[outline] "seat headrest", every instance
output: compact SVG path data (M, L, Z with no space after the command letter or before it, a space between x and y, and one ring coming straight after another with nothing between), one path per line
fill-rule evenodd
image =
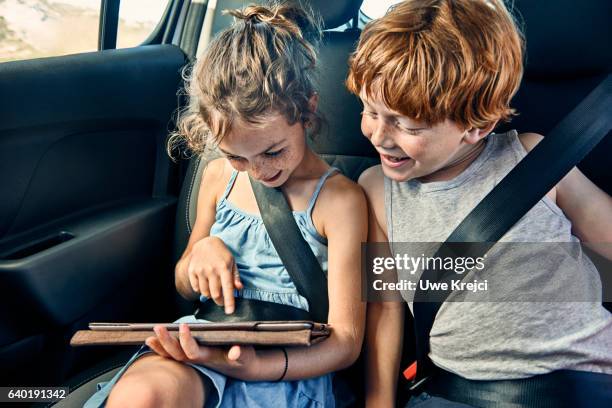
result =
M574 0L515 0L514 7L519 23L523 22L527 45L526 62L526 77L564 78L609 72L612 67L612 51L609 46L609 42L612 37L612 25L610 21L612 14L612 2L608 0L592 0L578 3Z
M326 29L330 29L338 27L346 23L356 16L362 4L363 0L308 0L307 3L316 11L321 15Z

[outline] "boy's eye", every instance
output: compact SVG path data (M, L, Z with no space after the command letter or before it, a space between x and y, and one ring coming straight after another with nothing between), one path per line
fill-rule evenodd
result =
M284 149L283 147L282 149L276 150L278 151L274 151L264 152L265 156L270 157L277 157L281 155L283 153Z
M374 112L369 111L365 110L360 113L363 115L365 115L372 118L376 118L377 116L378 115Z
M422 129L418 128L410 128L403 126L399 123L396 123L396 127L400 129L401 131L410 135L412 135L417 136L421 134Z

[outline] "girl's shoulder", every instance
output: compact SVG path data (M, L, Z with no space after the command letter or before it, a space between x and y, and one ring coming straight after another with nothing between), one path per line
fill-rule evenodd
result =
M207 195L214 197L215 203L219 201L231 177L233 169L226 158L216 158L207 163L206 167L203 170L200 185L200 191L205 190L209 193Z

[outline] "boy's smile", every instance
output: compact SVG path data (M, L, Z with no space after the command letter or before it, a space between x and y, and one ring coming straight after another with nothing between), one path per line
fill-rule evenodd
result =
M406 156L396 156L384 154L380 152L379 152L381 157L381 161L385 162L385 164L389 167L394 168L398 168L408 163L411 159L410 157Z
M493 125L485 129L462 130L455 122L448 120L431 125L411 119L387 107L384 102L377 97L367 96L362 92L361 99L364 105L361 126L364 136L369 139L380 155L383 172L388 177L397 181L407 181L413 179L418 179L423 182L449 180L461 173L478 155L484 146L482 140L490 131Z

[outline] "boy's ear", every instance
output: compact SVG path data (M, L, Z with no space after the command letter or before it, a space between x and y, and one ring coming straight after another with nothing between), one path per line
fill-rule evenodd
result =
M474 144L476 143L488 135L493 130L497 123L497 121L490 123L486 128L473 128L469 129L463 139L466 143L470 144Z

